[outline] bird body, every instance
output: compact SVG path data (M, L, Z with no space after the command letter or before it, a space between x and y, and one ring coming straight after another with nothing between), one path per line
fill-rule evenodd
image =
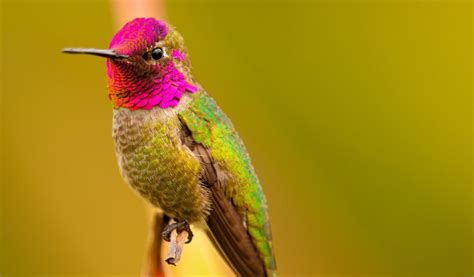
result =
M210 208L205 189L199 183L199 175L201 170L199 162L181 141L180 134L181 124L178 117L178 112L186 108L189 103L191 96L185 96L178 107L163 109L158 107L148 110L131 110L124 108L118 108L113 110L113 135L118 162L123 177L130 186L153 205L161 209L171 218L184 219L195 224L204 219Z
M203 226L221 253L235 271L241 276L259 276L274 275L276 266L273 251L270 227L265 197L244 145L229 119L201 86L194 80L187 51L182 37L172 26L152 18L139 18L128 23L114 36L108 50L64 50L71 53L86 53L107 57L107 69L109 97L114 104L113 119L113 135L116 153L121 173L127 183L152 205L162 210L165 215L178 221Z

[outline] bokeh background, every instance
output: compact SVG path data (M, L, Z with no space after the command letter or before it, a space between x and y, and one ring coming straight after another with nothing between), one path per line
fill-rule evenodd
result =
M166 3L167 17L186 38L196 77L232 119L248 147L268 199L280 276L472 276L472 153L472 44L473 30L471 1L252 1L170 1ZM63 55L58 51L65 46L106 47L116 29L109 1L54 1L4 0L1 4L1 266L0 276L137 276L141 269L147 236L147 217L143 203L122 181L116 164L111 136L111 104L107 101L104 60L92 57ZM215 263L192 253L192 245L185 249L183 260L199 261L200 267L183 266L187 276L212 274L202 265Z

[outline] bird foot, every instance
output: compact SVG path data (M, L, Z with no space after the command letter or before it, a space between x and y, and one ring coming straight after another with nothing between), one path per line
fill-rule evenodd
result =
M193 234L187 221L176 222L172 219L164 229L162 235L163 240L170 242L169 244L168 253L165 259L166 263L176 266L180 260L181 256L185 243L191 242Z
M178 234L182 232L182 231L186 231L188 235L187 240L185 243L187 244L191 242L194 235L193 234L190 227L189 223L185 220L184 221L178 222L173 223L166 226L162 232L162 236L165 241L170 242L171 232L175 229Z

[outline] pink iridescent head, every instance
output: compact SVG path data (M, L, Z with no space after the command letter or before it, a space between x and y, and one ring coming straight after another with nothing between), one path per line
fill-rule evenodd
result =
M107 50L89 49L63 49L67 53L82 53L91 54L107 58L106 66L107 70L109 98L117 108L122 107L132 110L141 109L151 109L156 106L161 108L176 107L185 93L194 93L198 89L193 83L187 51L182 37L173 27L153 18L137 18L124 25L114 36Z

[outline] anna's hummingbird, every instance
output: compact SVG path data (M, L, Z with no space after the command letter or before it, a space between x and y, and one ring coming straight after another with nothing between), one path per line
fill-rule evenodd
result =
M193 77L187 50L182 37L172 26L153 18L137 18L124 25L114 36L108 49L66 48L63 52L90 54L107 58L106 67L108 82L108 95L113 104L113 135L118 163L123 177L130 186L155 207L160 209L167 218L175 219L176 223L167 226L162 234L165 240L169 239L170 232L175 228L186 229L192 237L189 224L205 228L223 256L237 274L244 276L261 276L274 275L276 268L265 196L244 145L229 119Z

